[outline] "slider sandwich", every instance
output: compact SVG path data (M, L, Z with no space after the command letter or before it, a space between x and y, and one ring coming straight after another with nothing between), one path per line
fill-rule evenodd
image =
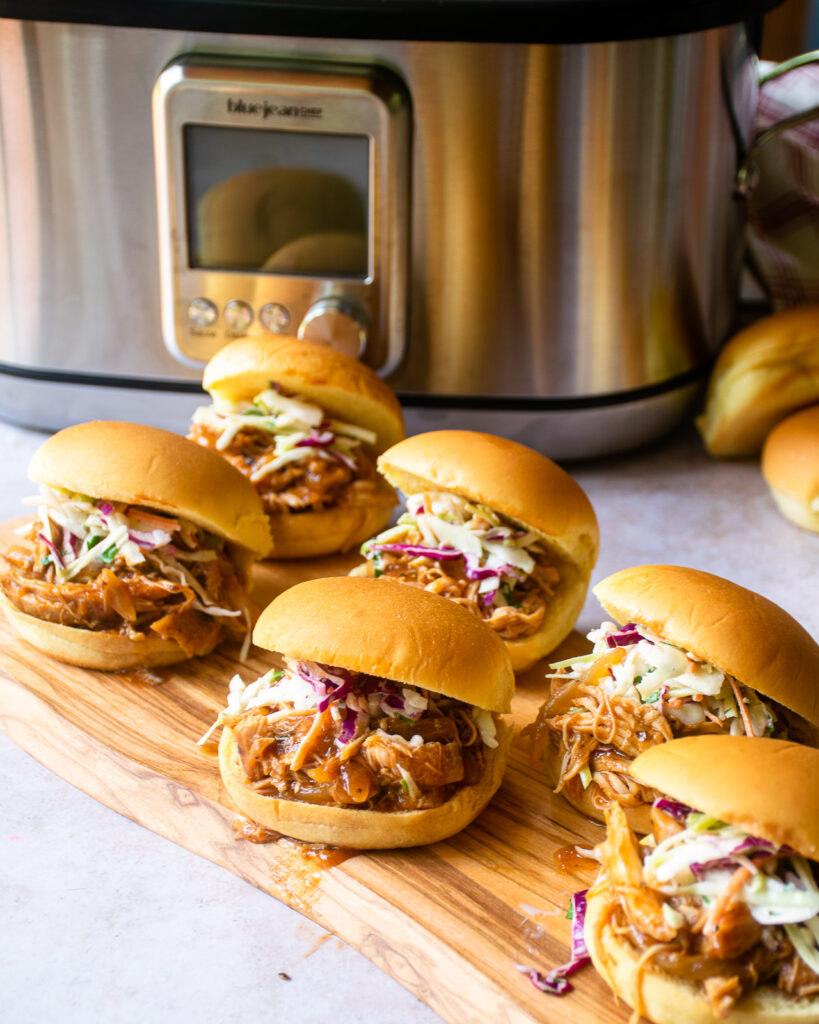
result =
M231 681L227 705L215 725L224 725L218 751L222 779L237 808L262 827L299 839L354 848L396 848L436 842L461 830L477 816L500 785L512 732L499 716L509 711L515 679L502 641L466 611L440 597L390 581L335 577L302 582L280 595L261 614L254 631L254 643L281 654L284 666L246 684L237 676Z
M784 741L728 736L700 736L676 740L647 750L636 759L631 770L644 786L660 794L652 806L652 832L638 845L619 804L611 804L607 813L608 835L597 851L602 863L601 875L587 895L584 938L595 967L617 995L633 1007L633 1021L641 1014L657 1024L708 1024L716 1020L736 1024L792 1024L819 1020L819 788L819 751Z
M819 646L793 618L772 602L731 582L698 570L672 566L643 566L619 571L593 588L605 610L623 626L609 620L588 634L595 646L591 653L552 665L551 691L533 727L533 760L543 759L556 790L590 818L601 820L608 805L613 801L625 809L633 828L647 833L653 791L631 774L632 759L649 748L681 736L708 733L785 738L815 746L819 724Z
M247 477L259 493L270 520L274 541L274 557L284 559L324 555L353 548L388 523L397 500L394 492L376 472L375 459L380 452L404 436L402 412L393 391L368 367L328 346L286 337L240 339L222 348L206 366L203 385L214 401L196 410L188 437L227 459Z
M438 593L469 609L504 640L516 672L524 671L555 647L569 634L583 605L599 544L598 526L592 506L580 486L551 460L521 444L483 433L446 430L411 436L388 450L378 460L379 471L406 495L406 510L395 525L365 543L361 550L367 561L352 572L393 580Z
M96 421L66 428L49 438L34 455L29 470L30 478L41 485L36 519L16 531L28 544L5 551L0 578L0 599L8 618L26 641L55 658L83 667L106 670L165 665L209 652L227 638L249 645L251 624L247 587L252 560L269 552L269 525L253 486L223 460L182 437L162 430L128 423Z

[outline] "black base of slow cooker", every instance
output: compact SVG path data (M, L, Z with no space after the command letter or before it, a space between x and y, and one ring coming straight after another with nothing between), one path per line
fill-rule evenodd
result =
M603 395L562 397L510 397L400 393L408 434L437 429L474 429L496 434L525 443L556 459L573 460L598 457L636 449L665 435L688 416L708 371L705 366L646 387ZM0 364L0 418L19 425L49 431L92 419L122 419L186 432L193 410L207 398L197 381L115 377Z

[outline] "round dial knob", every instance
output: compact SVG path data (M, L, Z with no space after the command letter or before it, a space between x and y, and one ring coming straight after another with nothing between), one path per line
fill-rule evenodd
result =
M358 306L347 300L335 297L328 297L318 301L311 306L298 328L298 337L304 339L327 344L348 355L357 358L363 353L367 342L367 330L364 312Z

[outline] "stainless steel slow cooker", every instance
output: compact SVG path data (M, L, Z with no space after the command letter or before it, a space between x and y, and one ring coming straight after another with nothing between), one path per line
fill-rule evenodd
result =
M120 6L94 0L1 0L0 10L0 416L50 428L93 417L116 417L182 427L197 397L202 364L222 343L246 333L296 333L338 344L377 368L399 392L412 430L456 424L513 436L561 458L617 451L653 439L676 422L732 323L742 247L742 210L732 194L736 168L749 142L756 95L752 26L774 0L651 3L646 0L405 0L291 4L181 0Z

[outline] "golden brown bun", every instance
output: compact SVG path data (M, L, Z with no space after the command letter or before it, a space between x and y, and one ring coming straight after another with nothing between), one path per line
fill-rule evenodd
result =
M270 520L275 542L274 557L278 560L318 557L323 555L348 551L360 545L367 539L387 526L396 503L393 490L384 490L382 504L340 506L317 511L270 514Z
M372 674L434 691L491 711L508 713L514 686L514 676L503 642L466 609L436 594L389 580L342 576L304 581L281 594L263 611L256 624L252 638L257 645L298 660L310 660L345 669Z
M785 706L819 727L819 645L795 619L777 605L758 594L715 575L686 567L649 565L624 569L599 582L592 590L606 611L621 624L635 621L674 644L711 663L759 693Z
M614 934L609 921L611 904L608 889L597 885L589 892L584 928L585 941L595 968L618 996L633 1008L639 1003L644 1017L656 1024L716 1024L708 1002L695 985L650 966L643 972L641 982L637 969L639 954L627 940ZM727 1016L720 1018L722 1024L804 1024L819 1019L819 997L795 998L771 985L762 985L743 997Z
M709 453L720 456L743 456L759 452L767 434L779 421L801 407L819 401L819 306L813 305L780 312L759 320L731 338L718 357L710 379L704 412L696 421Z
M750 834L763 837L778 845L789 845L807 858L819 860L819 789L814 782L819 776L819 750L787 741L743 736L705 735L680 738L648 749L633 760L631 773L637 780L692 807L735 825Z
M596 822L605 823L605 810L609 803L608 799L597 784L592 780L588 787L584 788L580 785L564 786L560 794L586 817ZM553 787L557 786L561 770L563 752L561 747L552 742L553 738L559 738L558 734L552 734L545 746L543 754L543 765ZM637 833L643 835L651 832L651 804L642 804L638 806L623 808L631 828Z
M487 762L485 774L478 784L461 788L453 798L436 808L401 812L385 812L318 805L260 795L248 786L240 760L234 734L230 728L224 728L219 747L220 771L225 787L239 810L261 826L306 842L331 844L354 849L387 849L423 845L443 840L466 827L481 812L500 785L507 759L513 729L501 721L498 725L498 748L486 750Z
M276 381L287 391L321 406L330 416L372 430L377 434L376 454L404 437L403 415L396 396L387 384L373 371L358 361L326 345L284 336L237 339L218 351L204 371L203 386L215 398L231 401L249 399L268 387L270 381Z
M819 533L819 405L814 405L790 416L775 427L767 437L763 449L761 466L763 475L781 512L799 526Z
M545 621L535 634L506 642L516 672L522 672L560 644L573 627L585 601L590 575L599 551L599 532L595 513L584 491L571 477L547 457L519 443L480 432L447 430L418 434L396 444L378 459L379 469L390 482L408 495L424 491L448 491L491 507L515 523L538 534L561 576L554 599L549 602Z
M138 667L153 667L172 664L185 660L189 657L174 640L148 634L144 640L136 641L114 631L97 631L67 626L33 617L18 610L4 595L0 594L0 602L10 623L28 643L59 661L90 669L114 671Z
M69 427L53 435L36 452L29 466L29 476L33 481L103 499L133 503L178 515L261 556L270 551L270 528L258 492L241 473L217 454L179 435L156 428L125 422L95 421Z

